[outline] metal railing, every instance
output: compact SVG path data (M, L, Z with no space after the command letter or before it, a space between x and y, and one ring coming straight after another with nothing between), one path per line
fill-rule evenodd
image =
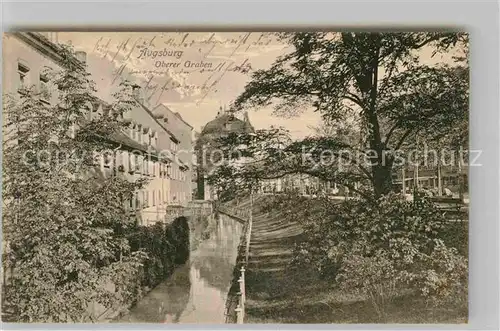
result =
M245 272L248 264L250 244L253 221L252 209L253 207L253 195L251 198L250 207L248 210L236 209L226 209L220 208L225 214L232 215L241 219L246 219L238 248L238 252L236 264L233 273L233 279L226 302L225 314L226 316L226 323L230 323L243 324L245 320L246 289Z

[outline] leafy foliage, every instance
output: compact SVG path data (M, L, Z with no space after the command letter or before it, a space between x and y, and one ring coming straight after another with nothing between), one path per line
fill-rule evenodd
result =
M305 229L303 239L296 247L295 264L307 267L314 267L325 277L336 280L347 293L358 293L370 299L382 319L384 315L383 308L397 295L409 290L416 292L431 300L457 299L466 297L467 281L467 260L454 246L446 246L443 239L450 226L442 214L432 203L423 197L414 201L406 201L393 194L382 197L374 203L370 203L365 200L352 199L339 203L324 198L314 199L285 196L279 199L278 204L289 220L298 220Z
M189 256L189 229L186 218L178 218L166 226L162 222L157 223L153 226L138 226L131 230L128 237L132 251L143 251L147 254L147 258L143 264L139 282L141 285L150 289L157 285L172 273L176 266L185 263Z
M98 101L93 95L95 88L84 66L76 60L70 48L62 46L63 70L49 73L54 92L52 103L44 102L34 87L22 89L18 97L6 96L7 102L5 109L3 173L3 225L4 240L10 245L4 260L6 269L11 271L4 295L4 307L11 312L14 320L22 322L87 322L95 318L89 308L91 303L98 303L106 307L122 304L130 298L121 285L138 271L145 256L142 252L132 252L125 234L134 225L135 221L125 203L135 190L143 185L143 181L131 182L117 176L103 176L97 168L99 157L115 148L109 137L121 129L120 115L134 105L126 89L115 95L116 103L105 105L103 114L89 118L89 105L95 105ZM115 289L109 284L120 284Z

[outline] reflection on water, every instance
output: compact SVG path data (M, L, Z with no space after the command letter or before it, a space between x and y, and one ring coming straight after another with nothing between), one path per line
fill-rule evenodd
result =
M224 323L224 314L225 302L232 278L233 269L235 265L238 245L242 229L242 224L221 215L209 239L202 242L195 251L191 252L190 260L184 265L175 270L171 277L156 287L137 304L120 322L143 323Z

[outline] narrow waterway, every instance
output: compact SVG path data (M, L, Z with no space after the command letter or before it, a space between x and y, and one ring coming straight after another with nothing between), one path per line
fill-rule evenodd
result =
M190 259L185 265L178 267L170 277L156 287L134 306L129 313L118 322L143 323L224 323L225 319L224 312L226 299L232 279L233 270L236 262L238 245L242 230L242 225L224 215L220 215L209 238L200 243L197 249L191 252Z

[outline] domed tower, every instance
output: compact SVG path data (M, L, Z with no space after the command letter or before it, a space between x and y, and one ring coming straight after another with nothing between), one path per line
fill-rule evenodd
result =
M213 163L217 161L217 153L212 153L216 146L216 140L225 135L232 133L250 133L255 131L250 122L247 111L245 112L242 120L235 116L234 111L230 110L223 110L221 106L216 117L205 125L197 139L195 147L197 158L197 199L204 200L211 200L209 189L205 183L206 177L214 167Z

